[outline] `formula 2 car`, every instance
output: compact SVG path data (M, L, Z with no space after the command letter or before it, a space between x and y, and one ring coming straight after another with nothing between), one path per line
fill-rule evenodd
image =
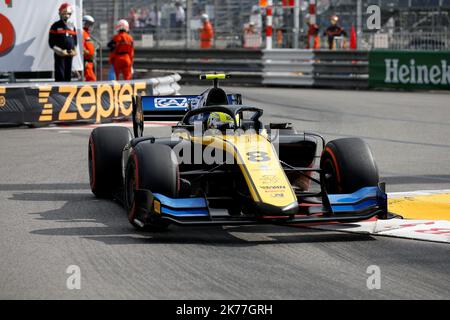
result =
M227 94L218 85L218 80L227 78L224 74L200 76L214 81L214 86L199 95L185 96L136 96L133 100L133 133L126 127L100 127L93 130L89 140L89 173L92 192L99 198L114 198L122 202L127 212L130 223L138 229L155 228L164 228L173 223L180 225L224 225L268 223L280 224L360 221L376 216L383 219L388 217L387 198L383 183L379 183L378 170L371 151L366 143L358 138L335 139L327 143L319 134L297 131L288 123L272 123L264 125L261 120L263 110L257 107L244 105L239 94ZM179 119L178 124L172 127L172 136L163 138L144 136L144 120ZM211 119L221 120L212 125Z

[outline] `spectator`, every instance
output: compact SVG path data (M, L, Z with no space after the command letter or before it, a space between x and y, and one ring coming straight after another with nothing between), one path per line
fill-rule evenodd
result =
M306 22L308 26L307 41L306 48L309 49L320 49L320 47L319 26L315 23L311 23L311 19L310 15L306 15Z
M157 31L158 29L161 25L161 11L159 11L157 6L156 5L152 8L154 9L150 11L147 22L148 25L151 33L153 34L154 38L156 38Z
M132 7L129 12L128 19L127 19L129 23L130 28L136 28L137 26L137 20L138 22L137 16L136 9Z
M149 12L147 8L141 8L140 11L138 19L139 23L139 27L144 28L149 17Z
M95 74L94 67L95 47L90 35L91 28L95 22L94 18L88 14L83 17L83 47L84 69L84 81L96 81L97 79Z
M177 40L181 39L181 36L185 22L185 11L181 5L181 4L178 0L175 4L176 8L176 13L175 18L176 26Z
M208 15L204 13L204 14L201 15L202 28L199 29L200 39L200 47L204 49L206 49L211 48L212 40L214 36L214 31L209 19Z
M111 61L114 66L116 80L119 80L120 74L122 74L124 80L131 80L132 76L132 68L134 57L134 41L132 37L128 34L129 30L129 25L126 20L122 19L117 23L116 28L117 34L113 37L111 46L114 50L111 56Z
M243 46L245 48L257 48L261 46L261 36L259 32L258 33L255 27L255 23L251 20L250 22L244 25L244 29Z
M252 8L252 12L250 16L250 22L252 22L254 23L255 31L259 33L262 29L262 17L260 11L259 6L255 5Z
M56 82L67 81L67 82L71 81L72 63L73 58L76 54L77 38L77 33L75 28L69 22L69 18L71 17L73 10L70 4L64 2L59 8L59 12L60 20L52 24L49 33L49 46L54 52L54 64L55 80Z

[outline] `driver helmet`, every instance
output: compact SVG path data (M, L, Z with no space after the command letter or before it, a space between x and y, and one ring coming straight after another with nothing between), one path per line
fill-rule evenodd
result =
M212 112L209 116L207 122L207 127L210 129L218 129L223 128L224 125L228 123L228 128L233 128L234 126L234 121L232 117L229 114L221 112Z

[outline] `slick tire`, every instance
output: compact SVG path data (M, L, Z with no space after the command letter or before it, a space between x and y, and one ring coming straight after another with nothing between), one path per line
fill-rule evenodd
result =
M331 194L353 193L363 187L378 186L379 180L378 170L371 151L368 145L361 138L345 138L333 140L328 142L322 154L320 163L321 171L321 179L324 179L324 185L327 192Z
M90 135L88 153L88 165L91 190L97 198L113 198L113 193L121 188L123 184L122 171L122 152L125 146L132 138L130 129L122 127L100 127L93 130Z
M135 190L148 190L154 193L158 193L175 199L178 195L180 190L180 182L177 159L175 154L169 146L144 142L137 145L134 149L128 161L125 177L125 204L128 214L129 222L136 228L140 230L145 230L164 229L168 227L168 223L154 217L151 223L147 224L143 227L135 222L137 212L137 208L149 206L150 204L142 204L136 203Z

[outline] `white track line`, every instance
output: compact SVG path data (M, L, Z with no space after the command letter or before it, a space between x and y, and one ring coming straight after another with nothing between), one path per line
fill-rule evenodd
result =
M450 243L450 221L442 220L415 220L392 219L388 220L367 221L354 223L333 224L312 226L308 228L323 230L351 233L358 233L400 238L435 242Z
M424 190L405 192L392 192L388 193L388 198L398 198L405 197L424 196L428 195L445 194L450 194L450 189L443 189L441 190Z

